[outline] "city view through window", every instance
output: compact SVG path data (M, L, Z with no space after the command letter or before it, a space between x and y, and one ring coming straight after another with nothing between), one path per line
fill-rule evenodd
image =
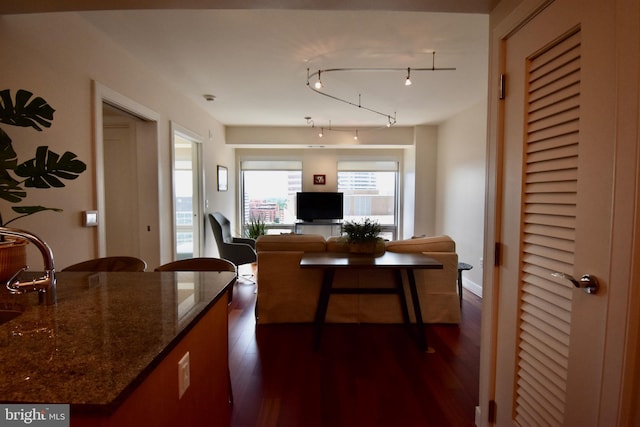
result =
M261 220L268 226L276 226L292 225L296 220L295 203L296 193L302 190L302 172L298 170L251 170L243 172L243 224L248 224L253 220Z
M396 199L396 172L392 171L339 171L338 176L338 191L344 193L344 220L359 221L365 218L372 219L382 225L395 225Z

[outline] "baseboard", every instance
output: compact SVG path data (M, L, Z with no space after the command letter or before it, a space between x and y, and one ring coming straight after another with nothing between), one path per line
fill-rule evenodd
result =
M479 297L482 298L482 286L477 284L470 280L463 277L462 283L463 287Z

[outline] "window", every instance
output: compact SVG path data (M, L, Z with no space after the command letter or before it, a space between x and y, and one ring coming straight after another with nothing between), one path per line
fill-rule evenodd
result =
M338 191L344 193L344 221L359 221L366 217L377 221L383 228L382 238L395 239L397 232L397 213L398 163L394 161L338 161Z
M283 229L290 231L296 219L295 204L296 193L302 190L302 162L298 161L242 161L241 165L242 177L242 225L244 231L252 219L259 219L265 222L267 232L278 233Z
M197 136L173 123L173 187L174 209L174 259L180 259L196 257L200 254L201 225L199 220L202 216L201 208L202 170L200 159L201 145Z

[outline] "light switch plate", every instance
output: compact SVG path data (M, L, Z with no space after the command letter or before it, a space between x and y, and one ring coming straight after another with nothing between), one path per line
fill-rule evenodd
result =
M190 370L189 351L183 356L178 363L178 376L179 394L179 398L183 398L182 397L188 388L190 384Z
M98 211L93 210L91 211L84 211L83 214L83 222L85 227L90 227L97 226L98 224Z

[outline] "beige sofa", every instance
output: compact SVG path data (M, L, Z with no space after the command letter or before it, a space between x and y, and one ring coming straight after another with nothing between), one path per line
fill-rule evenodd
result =
M258 324L313 322L322 280L322 269L300 269L299 263L304 252L347 251L345 245L337 238L325 239L318 235L306 235L286 234L260 236L256 243L258 263L257 275L258 293L256 314ZM443 270L415 270L415 275L423 319L427 323L460 323L460 309L457 288L457 255L455 251L455 243L448 235L387 242L385 250L393 252L422 252L442 263ZM330 298L326 321L337 323L399 323L403 322L399 299L392 295L333 294ZM392 287L393 273L388 270L336 270L333 286ZM411 321L414 321L411 297L404 277L405 287Z

